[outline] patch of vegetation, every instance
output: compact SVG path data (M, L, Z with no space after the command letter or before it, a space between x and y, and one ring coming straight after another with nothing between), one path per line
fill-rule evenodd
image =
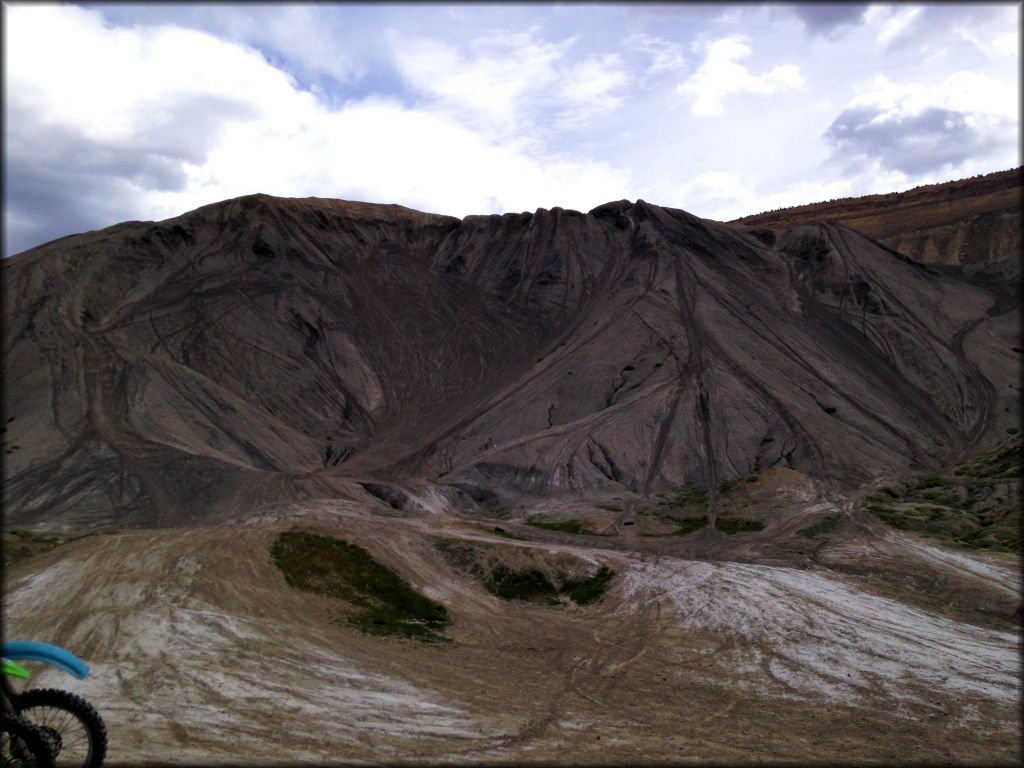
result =
M866 510L898 529L923 533L960 546L1022 552L1020 496L1021 438L1010 438L960 463L947 475L929 475L902 494L888 493L889 499L876 494L868 497Z
M1022 450L1024 443L1021 437L1010 437L989 449L974 456L971 460L961 463L957 468L962 470L965 476L981 479L1019 479L1022 471Z
M623 511L623 507L621 505L607 504L595 504L595 507L608 511L615 512L619 512Z
M883 507L875 505L868 505L865 509L889 525L901 530L908 530L908 522L897 511L888 507Z
M738 488L740 480L738 477L734 479L725 481L719 485L718 490L721 495L728 495Z
M543 599L549 602L558 602L554 599L558 593L558 589L540 569L531 568L520 570L513 570L503 565L498 565L490 572L489 576L484 582L485 587L493 594L507 600L535 601L539 599Z
M680 536L685 536L708 525L709 519L707 515L699 517L682 518L666 515L660 515L660 519L677 524L679 527L669 535Z
M578 520L571 520L551 522L544 521L537 519L529 519L524 522L530 526L544 529L576 534L591 535L607 535L597 533L587 528L585 524Z
M615 572L603 565L593 577L577 580L566 580L561 586L557 586L541 570L534 568L513 570L504 565L498 565L490 573L484 584L491 593L504 599L536 602L540 601L558 605L560 597L566 597L579 605L588 605L597 601L602 597Z
M708 488L694 487L681 485L673 488L669 491L656 494L657 503L661 506L674 507L684 506L688 504L703 504L707 502L708 494Z
M60 538L26 530L11 530L10 533L21 538L50 547L57 547L65 542Z
M526 540L522 537L518 536L507 531L499 526L495 526L489 531L503 537L516 540Z
M504 549L503 545L481 545L453 539L436 539L435 546L449 564L480 580L488 591L503 599L545 603L551 605L561 605L568 599L580 605L588 605L600 599L615 573L606 566L601 566L594 576L583 578L570 578L559 565L544 570L540 567L519 562L514 565L495 561L503 555L494 555Z
M561 591L579 605L588 605L598 601L602 597L614 575L613 571L606 566L601 566L595 575L587 579L572 581L566 581Z
M365 549L343 540L305 531L283 532L271 547L270 553L289 585L298 589L331 596L345 601L363 610L348 618L349 623L370 634L414 637L422 640L447 639L438 633L451 623L445 607L415 592L407 582L373 558Z
M762 521L743 518L717 518L715 524L715 528L726 534L730 535L738 533L760 531L765 527Z
M746 476L741 476L725 481L719 485L718 489L720 494L727 495L741 487L743 483L754 483L759 481L759 472L756 471Z
M577 534L581 534L585 532L584 526L580 521L572 520L552 522L548 522L535 519L528 519L525 524L535 527L545 529Z
M933 501L938 501L945 497L940 491L924 489L917 487L910 489L907 493L908 496L912 496L921 499Z
M839 523L839 518L834 516L826 516L815 523L807 527L798 530L797 533L808 538L813 538L819 535L828 533L835 530Z

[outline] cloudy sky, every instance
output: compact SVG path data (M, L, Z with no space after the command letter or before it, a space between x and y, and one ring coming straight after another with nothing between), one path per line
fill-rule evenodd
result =
M1020 4L863 5L519 4L25 4L4 2L4 256L56 238L125 221L165 219L212 202L255 192L294 197L317 196L406 205L420 210L461 216L562 206L583 211L610 200L641 199L722 220L789 205L895 190L1019 166L1019 96Z

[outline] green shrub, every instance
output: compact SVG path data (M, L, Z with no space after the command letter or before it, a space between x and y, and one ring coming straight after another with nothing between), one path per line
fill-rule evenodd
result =
M809 526L798 530L797 533L809 538L813 538L818 535L830 532L836 528L839 522L838 518L834 516L828 516Z
M757 520L738 518L728 518L724 519L718 518L715 523L715 527L719 530L729 535L745 532L758 531L764 529L764 522Z
M901 530L908 530L908 524L905 518L896 511L892 509L875 505L868 505L865 509L886 523Z
M486 588L493 594L506 600L539 601L555 604L559 602L558 597L565 596L580 605L588 605L600 599L614 575L614 571L603 565L593 577L577 580L568 580L559 588L543 572L535 568L512 570L504 565L497 565L484 582Z
M705 488L681 485L675 487L667 492L657 494L658 504L662 506L676 507L691 504L704 504L707 500L708 494L708 490Z
M280 534L270 551L275 563L284 575L287 584L295 588L338 598L363 609L348 619L349 623L370 634L392 634L426 640L444 638L437 633L451 623L445 607L417 593L401 577L378 562L363 548L340 539L303 531L290 531Z
M708 525L709 519L707 515L696 518L677 518L665 516L664 519L671 521L680 526L672 535L680 536L684 536Z
M527 525L538 528L576 534L591 535L595 536L608 535L594 532L586 527L585 523L578 520L572 520L552 522L548 522L536 519L530 519L525 521Z
M545 598L550 601L558 594L558 590L543 572L537 569L527 569L514 571L503 565L498 565L493 569L484 583L487 589L493 594L507 600L513 599L530 601Z
M577 534L581 534L585 532L583 524L576 520L549 522L533 519L525 521L527 525L539 528Z
M602 597L614 575L613 571L606 566L602 566L594 576L587 579L576 581L567 581L563 586L561 591L579 605L588 605L597 601Z
M718 488L720 494L725 495L729 494L737 488L739 483L739 478L726 481L720 484Z
M65 543L60 538L26 530L11 530L10 533L19 537L27 539L31 541L51 547L55 547Z

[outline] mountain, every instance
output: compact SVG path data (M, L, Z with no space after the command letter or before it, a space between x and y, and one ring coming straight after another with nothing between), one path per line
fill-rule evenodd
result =
M781 227L826 220L842 223L915 260L945 264L996 265L1009 260L1015 262L1010 267L1018 269L1021 250L1021 224L1024 207L1024 169L1018 168L965 179L918 187L902 192L841 199L799 206L742 217L731 223L759 226Z
M677 486L709 488L769 467L787 467L846 491L875 478L906 475L913 466L941 467L1003 435L1019 422L1016 282L912 261L857 232L833 223L798 224L781 230L737 228L640 201L608 203L585 214L560 209L457 219L392 206L254 195L219 203L158 223L131 222L54 241L3 263L6 438L19 449L6 454L5 504L11 525L94 529L112 525L148 526L231 519L259 505L302 498L375 495L400 508L409 488L428 487L451 503L498 509L525 498L617 492L641 499Z
M457 219L394 206L250 195L159 222L130 222L48 243L3 262L4 632L10 639L40 639L67 647L91 665L85 681L35 666L31 685L69 689L93 702L107 723L111 764L292 762L654 763L751 761L885 763L1020 763L1021 622L1019 255L983 241L989 265L919 263L843 223L725 224L642 202L610 202L585 214L561 209Z

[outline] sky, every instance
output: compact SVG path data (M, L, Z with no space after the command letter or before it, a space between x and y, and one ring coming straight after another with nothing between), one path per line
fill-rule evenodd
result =
M458 217L561 207L585 212L607 201L640 199L718 220L828 199L896 191L1020 166L1020 3L864 4L517 3L395 4L56 4L3 2L4 257L63 236L134 220L163 220L221 200L258 192L287 197L324 197L399 205Z

